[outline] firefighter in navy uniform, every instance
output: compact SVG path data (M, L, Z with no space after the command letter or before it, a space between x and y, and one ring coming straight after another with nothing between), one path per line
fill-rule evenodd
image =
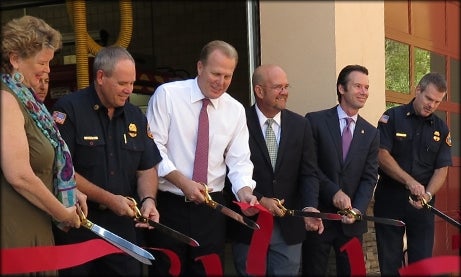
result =
M422 209L422 198L431 205L435 205L435 195L445 181L448 168L452 163L451 156L451 142L450 133L446 123L434 114L438 106L446 95L447 89L446 81L442 75L437 73L428 73L420 81L416 89L415 98L408 104L391 108L384 113L377 124L380 132L379 170L380 176L375 192L374 216L403 220L406 224L406 228L380 224L375 224L380 271L383 276L398 275L398 269L402 267L403 249L403 237L406 230L408 263L412 263L432 256L434 237L434 216L428 209ZM409 195L413 195L416 201L409 199Z
M162 159L148 128L147 120L141 110L127 101L132 91L135 78L135 63L131 56L125 49L118 47L107 47L100 51L94 61L94 84L84 89L62 97L53 108L53 116L71 152L77 177L77 187L88 195L88 218L93 222L125 239L137 244L137 234L133 220L134 215L133 204L126 196L138 199L143 216L158 222L159 218L155 199L158 183L157 171L155 167ZM60 271L60 275L90 276L95 275L114 275L141 276L141 264L129 255L121 254L112 254L81 265ZM97 238L93 233L81 227L80 229L66 233L55 229L55 237L57 244L75 243Z

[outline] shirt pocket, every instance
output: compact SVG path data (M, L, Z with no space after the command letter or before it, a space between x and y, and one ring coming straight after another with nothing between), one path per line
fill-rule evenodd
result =
M411 152L412 147L413 141L413 137L412 133L404 130L399 130L394 133L394 141L393 152L405 155L408 153L409 155Z
M104 165L105 149L106 144L102 136L90 135L92 136L81 136L76 139L76 149L74 153L73 160L81 167L87 167L100 166Z
M133 170L137 170L137 169L140 164L143 153L145 149L145 146L143 138L139 137L134 138L127 136L126 137L126 143L123 143L121 147L122 150L121 157L125 166L125 168L130 168Z
M422 149L420 149L419 154L419 158L422 163L422 164L426 165L431 166L435 163L440 146L440 139L439 137L439 141L437 141L431 138L426 138L423 145Z

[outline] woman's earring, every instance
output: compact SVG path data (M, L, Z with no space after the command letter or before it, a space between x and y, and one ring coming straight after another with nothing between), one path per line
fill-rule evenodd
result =
M13 80L17 83L19 84L23 82L24 80L24 76L19 72L15 72L13 75Z

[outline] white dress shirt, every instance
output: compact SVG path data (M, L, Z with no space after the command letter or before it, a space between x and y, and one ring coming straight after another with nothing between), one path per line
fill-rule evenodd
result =
M197 137L198 119L204 96L201 92L196 79L166 83L158 87L149 101L146 113L150 129L163 159L158 165L159 183L159 190L171 192L178 195L184 195L180 189L163 178L174 170L178 170L188 178L192 178ZM227 165L229 169L228 177L232 185L232 191L236 194L242 187L247 186L254 190L256 183L252 178L253 170L253 165L250 159L249 137L244 106L225 92L220 98L212 99L207 108L209 120L209 132L208 185L214 191L223 191Z

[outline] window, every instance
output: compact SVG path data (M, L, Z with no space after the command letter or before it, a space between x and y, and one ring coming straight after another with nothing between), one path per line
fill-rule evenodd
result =
M461 95L460 84L460 47L459 43L460 23L460 1L409 1L385 1L385 63L386 107L388 108L410 102L415 94L415 87L424 74L433 71L442 73L446 76L448 88L447 96L440 104L436 115L445 121L450 129L452 146L451 150L453 165L448 168L447 182L437 193L438 198L437 205L444 213L453 216L459 216L461 163L460 150L461 135L460 120L461 109L460 102ZM448 228L443 220L435 220L435 239L433 255L458 255L457 249L452 249L450 244L445 243L452 240L453 235L458 234L453 228Z

